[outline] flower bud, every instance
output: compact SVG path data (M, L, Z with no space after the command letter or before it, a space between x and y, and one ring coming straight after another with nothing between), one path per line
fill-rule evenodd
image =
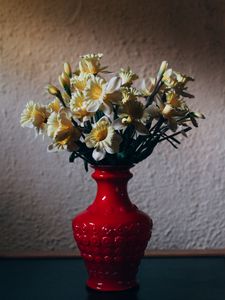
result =
M66 73L63 72L58 78L60 85L64 88L68 87L69 89L70 85L70 80Z
M47 86L47 89L49 93L50 94L57 97L60 101L64 107L66 107L65 103L63 99L60 91L54 86L50 84Z
M161 64L160 68L157 75L157 81L161 78L163 74L166 70L168 66L168 62L167 61L163 61Z
M68 73L63 72L61 76L62 76L63 79L67 86L70 86L70 79L67 74Z
M166 118L170 118L173 114L174 109L173 108L170 104L166 104L162 112L162 115Z
M54 86L50 84L47 86L47 89L49 93L50 94L54 96L59 96L60 95L60 91Z
M65 72L63 72L58 78L60 84L64 89L68 95L70 98L71 96L70 84L70 80L69 78Z
M65 62L64 65L64 71L69 78L73 77L72 76L72 72L71 67L69 63Z
M205 116L201 113L197 112L195 112L193 113L196 118L206 119L205 118Z

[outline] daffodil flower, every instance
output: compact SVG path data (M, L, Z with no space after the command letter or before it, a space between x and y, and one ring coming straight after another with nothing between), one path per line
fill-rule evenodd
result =
M133 81L137 79L138 79L138 75L133 72L130 68L129 66L127 69L128 70L121 68L119 74L119 75L122 81L122 85L124 86L128 86L132 85Z
M61 108L60 102L57 97L56 99L49 103L48 106L48 110L51 112L49 113L54 112L59 112Z
M87 86L88 79L91 78L92 75L84 73L81 73L81 74L77 76L78 75L74 75L70 80L71 86L72 84L72 88L75 92L78 91L83 92Z
M186 110L187 108L187 106L185 102L175 91L176 90L169 90L166 94L166 101L167 99L166 103L171 105L173 108L177 108L181 110Z
M36 128L36 133L39 134L45 132L47 120L49 116L49 113L46 107L47 106L39 105L41 104L36 104L32 101L29 101L26 106L26 107L22 113L21 116L20 122L22 127Z
M140 90L142 96L146 97L151 95L155 88L157 82L155 78L151 77L149 79L150 82L147 87L146 82L145 80L142 80Z
M166 71L168 66L168 63L165 61L164 60L161 64L158 72L156 78L152 77L149 77L149 79L150 83L146 85L146 81L144 80L142 80L140 89L142 94L142 96L147 97L151 95L155 90L156 86L160 83L163 77L163 75ZM159 90L161 90L160 87Z
M137 99L137 97L141 95L140 90L139 92L136 88L130 87L123 87L121 88L122 96L122 103L124 103L128 101L138 100Z
M95 75L99 73L100 72L104 71L107 67L101 67L100 62L101 57L102 59L103 54L99 54L101 53L97 54L91 54L85 55L81 57L81 61L79 63L79 69L81 73L89 74L93 74Z
M89 112L87 111L86 106L86 101L85 97L83 93L78 91L73 94L70 102L70 109L72 113L72 114L75 118L80 120L82 122L89 120L94 114L95 113Z
M156 118L157 119L161 117L161 116L165 119L167 120L167 124L169 128L173 131L177 131L177 126L180 118L185 116L188 112L189 110L185 102L177 96L174 92L170 92L166 95L167 97L167 101L163 102L159 96L154 103L149 106L149 113L152 119Z
M144 104L137 100L133 100L135 101L127 101L119 108L118 113L119 118L113 121L113 127L117 130L123 130L129 125L133 125L138 133L144 135L149 133L149 132L146 126L145 126L149 118L149 107L145 108Z
M95 160L98 161L104 159L104 158L107 152L108 153L113 154L119 152L119 147L122 140L121 136L117 133L116 132L112 126L108 118L104 116L98 122L94 124L92 129L90 133L86 135L85 142L87 147L90 148L94 148L92 155Z
M92 112L96 112L99 108L100 106L103 102L104 91L106 83L107 82L103 79L99 77L94 77L88 81L88 86L85 91L86 105L87 111Z
M193 81L193 78L190 77L176 72L170 68L171 69L167 69L163 74L162 80L166 87L169 88L184 88L185 84L189 81Z
M75 127L74 126L69 117L67 113L63 108L60 112L56 113L57 112L52 112L48 119L47 126L48 124L47 132L48 136L52 138L54 142L52 143L54 144L49 145L48 150L51 151L63 150L74 151L78 149L77 143L76 142L80 139L81 133L80 129Z
M118 77L113 77L107 82L103 79L99 77L95 76L96 77L91 78L88 83L88 87L86 88L84 93L86 100L85 105L86 103L86 110L89 112L95 112L99 109L102 110L108 117L112 112L112 102L115 101L116 97L118 97L118 92L121 86L121 79Z
M204 115L198 112L191 111L183 99L194 97L187 92L186 82L193 80L192 78L177 72L168 67L168 63L163 60L158 71L154 77L150 77L147 81L143 80L140 87L132 85L138 77L130 68L122 68L109 78L104 78L102 73L110 73L101 64L102 53L82 55L74 72L69 63L64 63L63 71L59 77L60 89L50 83L47 87L48 93L53 96L52 101L46 105L36 104L31 100L21 114L21 126L34 128L37 134L44 133L51 138L52 144L48 146L48 151L66 150L74 152L69 156L71 162L78 157L84 159L86 168L88 163L97 162L105 159L102 163L116 164L121 163L136 163L142 160L150 154L157 143L166 140L176 148L175 143L180 143L175 137L182 132L185 136L192 126L187 125L191 122L193 126L198 127L197 118L204 118ZM138 134L147 136L137 138ZM127 153L128 145L132 146ZM122 138L126 139L121 145ZM110 155L118 152L118 155ZM176 133L171 133L170 129Z

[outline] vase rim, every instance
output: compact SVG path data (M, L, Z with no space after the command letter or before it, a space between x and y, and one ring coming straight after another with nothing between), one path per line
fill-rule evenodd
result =
M90 165L91 168L96 169L110 169L108 170L112 169L116 170L117 169L130 169L134 167L134 164L129 164L131 165Z

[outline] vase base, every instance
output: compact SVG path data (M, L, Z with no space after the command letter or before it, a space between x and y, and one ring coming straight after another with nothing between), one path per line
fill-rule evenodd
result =
M90 278L92 279L88 279L86 283L87 287L93 290L100 291L110 292L123 291L131 289L136 288L138 287L138 283L136 280L126 281L117 281L105 280L99 281L101 280L94 279Z

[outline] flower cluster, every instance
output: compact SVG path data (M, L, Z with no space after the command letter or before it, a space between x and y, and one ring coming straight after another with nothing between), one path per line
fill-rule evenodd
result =
M49 151L67 150L71 152L70 161L78 157L83 158L86 168L88 163L93 165L102 164L112 165L119 164L128 165L138 163L151 154L155 146L162 141L167 140L175 149L180 142L175 136L182 134L187 136L186 132L190 130L192 125L198 127L197 118L204 118L203 114L191 111L186 103L185 99L194 97L187 90L187 83L194 80L191 77L181 74L168 67L168 63L163 61L155 78L151 77L147 83L143 80L140 85L134 83L139 77L129 67L125 69L121 68L119 72L115 73L110 78L110 72L106 72L107 67L101 65L102 54L90 54L81 57L76 70L72 71L70 64L65 63L63 71L59 78L61 90L50 84L47 88L48 92L53 98L52 102L46 105L34 103L33 101L28 102L21 116L21 126L34 128L37 134L43 134L49 137L53 142L47 147Z

